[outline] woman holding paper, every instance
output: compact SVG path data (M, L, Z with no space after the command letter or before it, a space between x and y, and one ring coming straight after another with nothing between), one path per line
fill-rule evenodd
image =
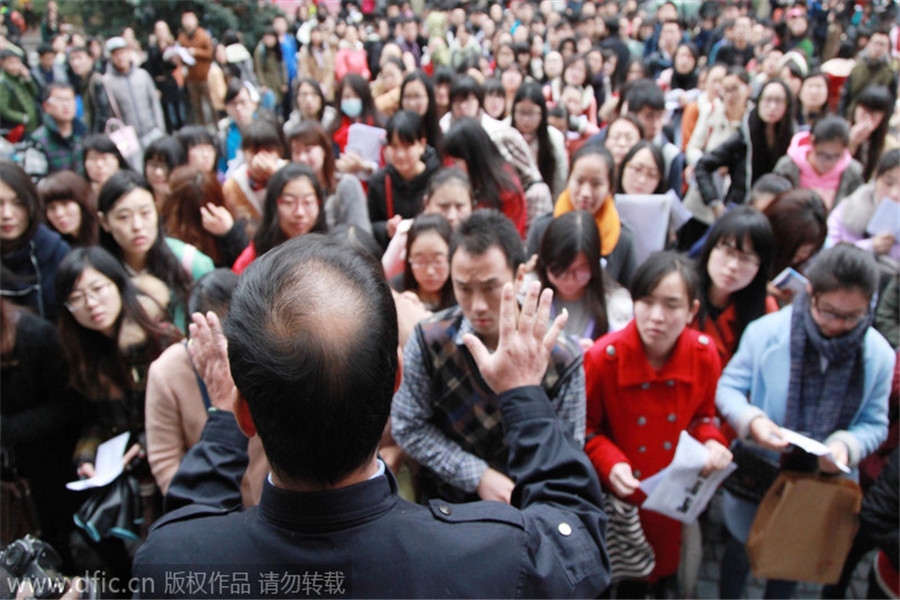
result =
M841 242L847 242L874 253L877 258L886 257L900 262L900 243L895 234L900 222L900 149L893 149L882 156L877 165L874 181L860 187L834 209L828 219L828 232L827 243L831 245Z
M100 246L74 249L61 263L56 278L60 337L71 368L71 386L89 400L89 409L75 455L79 474L88 477L94 475L94 453L98 444L129 430L137 438L143 434L145 377L147 367L169 345L180 339L181 334L167 319L165 311L156 300L140 291L118 260ZM141 449L139 443L135 443L126 455L127 462L136 457Z
M587 391L587 440L585 450L594 465L605 488L624 500L640 505L647 498L640 488L641 481L662 470L673 460L680 433L685 430L706 446L709 453L704 470L706 474L726 467L731 461L731 455L715 422L714 394L720 368L718 353L709 337L687 327L699 308L696 271L688 260L671 251L652 254L633 276L631 287L635 317L624 329L604 335L586 354L584 360ZM622 582L619 589L619 597L643 597L649 586L658 598L679 567L682 523L660 514L641 510L640 517L644 532L656 555L656 565L647 582Z
M878 267L870 254L850 245L842 244L822 252L807 273L809 284L789 307L754 321L746 329L737 352L722 373L716 394L716 407L742 440L751 440L763 449L757 451L775 460L788 446L781 428L800 432L828 446L832 458L819 458L819 469L826 473L839 473L839 465L853 469L886 438L888 401L895 354L881 335L870 326L872 319L871 301L878 287ZM726 527L730 535L723 558L719 593L722 598L741 598L749 566L744 546L759 505L725 491L723 507ZM795 583L770 580L767 584L765 598L790 598Z

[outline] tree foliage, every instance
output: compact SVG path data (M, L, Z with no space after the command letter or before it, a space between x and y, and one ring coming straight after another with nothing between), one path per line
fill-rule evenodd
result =
M271 24L272 18L282 12L270 3L251 0L62 0L58 2L62 16L82 21L85 32L89 35L98 35L106 38L120 34L125 27L133 27L138 40L143 44L153 29L154 22L164 19L176 35L180 27L180 15L192 9L198 15L201 26L209 30L217 38L227 29L234 29L243 33L245 46L252 49L261 37L266 26Z

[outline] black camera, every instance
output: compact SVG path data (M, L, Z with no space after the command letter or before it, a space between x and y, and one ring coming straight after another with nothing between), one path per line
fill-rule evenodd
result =
M0 598L15 598L19 583L28 580L34 589L33 597L39 599L58 598L68 590L69 582L59 571L62 562L58 553L50 545L31 535L27 535L9 545L0 552ZM80 594L80 598L88 599L95 598L94 587L88 579L81 582L83 589Z

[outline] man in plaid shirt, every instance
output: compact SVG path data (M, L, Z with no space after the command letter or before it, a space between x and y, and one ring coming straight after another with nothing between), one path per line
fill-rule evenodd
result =
M419 487L423 498L440 497L453 501L498 500L509 503L514 483L506 474L508 453L496 397L484 381L461 338L468 333L475 333L491 351L498 342L501 293L504 283L514 281L516 269L525 260L521 241L511 221L498 211L480 209L458 227L451 244L450 267L454 290L459 305L438 313L420 323L406 345L403 360L403 380L392 404L392 433L399 445L424 467ZM556 412L579 446L583 445L585 426L585 381L580 350L564 336L560 336L550 358L542 384Z

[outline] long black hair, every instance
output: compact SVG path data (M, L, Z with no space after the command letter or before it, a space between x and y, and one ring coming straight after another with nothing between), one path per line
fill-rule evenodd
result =
M783 80L776 78L765 83L760 90L757 101L761 98L766 88L772 85L780 85L784 91L786 96L785 112L779 121L774 124L774 132L775 142L774 147L769 147L766 137L766 125L759 116L759 108L758 104L750 112L748 119L750 137L749 141L752 163L752 180L746 183L750 187L755 181L764 174L772 171L777 160L787 153L794 131L794 99L790 89Z
M170 314L174 314L174 308L178 305L186 307L192 283L192 279L166 242L166 235L162 218L154 202L158 222L156 240L146 254L146 269L152 275L162 280L175 296L170 303ZM100 191L97 204L98 211L108 216L116 203L127 194L137 189L142 189L152 195L152 188L141 175L133 171L118 171L109 178ZM102 247L124 263L124 252L109 232L102 228L99 232L99 242Z
M70 374L72 387L91 400L107 400L111 391L117 390L123 392L132 388L133 382L131 371L118 344L118 334L126 317L138 325L146 335L147 351L157 356L164 348L166 343L179 337L176 330L156 322L145 310L138 298L141 293L132 281L120 261L102 247L93 246L73 249L60 263L55 279L58 322L62 344L71 367ZM98 331L87 329L78 323L65 305L68 298L78 280L87 268L93 268L112 281L121 297L121 311L114 324L114 335L110 338Z
M464 160L477 204L501 210L501 193L505 190L515 190L517 186L496 146L484 129L479 121L471 118L464 118L456 121L445 134L443 140L443 155Z
M737 249L743 251L748 250L745 246L749 240L753 252L760 258L759 268L753 280L744 288L733 293L729 301L734 302L737 320L734 329L735 341L739 341L746 326L752 321L764 314L767 291L767 283L771 275L775 243L772 229L767 218L755 208L747 206L738 206L729 211L712 226L697 262L700 293L700 308L697 316L701 331L711 311L709 292L712 283L708 269L708 264L712 251L722 242L733 242Z
M537 161L543 180L549 184L552 184L557 165L550 139L548 129L546 100L543 94L542 86L534 81L526 81L519 88L514 98L511 114L511 124L515 129L516 123L515 106L522 101L531 101L540 108L540 122L535 134L538 144L538 150Z
M400 95L402 108L402 101L408 85L413 82L419 81L425 88L428 101L428 107L422 118L424 122L425 132L427 144L433 148L438 148L440 143L442 134L437 113L437 108L435 98L434 86L429 76L421 70L417 70L406 75L402 82Z
M606 307L605 290L601 265L601 242L599 232L593 215L586 211L571 211L554 218L547 227L540 241L536 271L543 287L548 287L557 292L549 278L547 273L560 274L570 267L580 254L584 255L590 267L591 277L585 288L584 301L594 321L594 327L590 338L596 339L608 332L609 327Z
M863 174L864 181L868 181L872 176L883 150L893 106L893 97L888 87L877 85L871 85L864 88L856 100L853 112L855 112L855 106L862 106L872 111L881 111L885 114L879 125L868 139L868 148L863 157L862 145L854 157L862 163L864 169ZM854 120L854 113L849 115L851 124Z
M253 240L257 256L261 256L268 251L288 240L287 235L282 231L278 218L277 204L285 186L290 182L301 177L305 177L309 180L315 191L318 203L318 216L309 233L319 232L323 234L327 230L324 205L324 193L316 175L308 165L289 163L272 175L267 185L261 221Z
M429 232L435 232L445 241L449 250L452 234L451 226L441 214L421 214L414 219L408 234L406 248L406 257L402 282L403 291L410 290L417 291L419 287L412 270L410 260L413 244L419 236ZM452 283L448 270L448 276L442 288L439 303L435 310L442 310L456 304Z

